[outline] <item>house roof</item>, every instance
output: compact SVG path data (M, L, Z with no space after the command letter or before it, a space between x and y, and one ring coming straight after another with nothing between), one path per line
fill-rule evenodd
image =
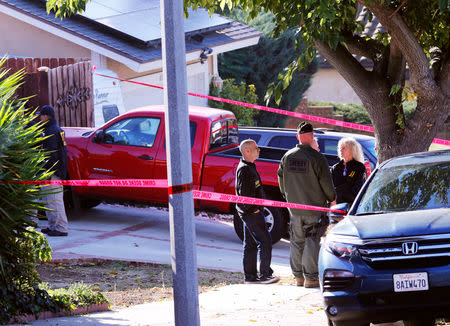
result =
M139 41L129 35L81 15L74 15L65 19L55 18L53 14L47 15L45 7L45 1L33 0L0 0L0 11L24 22L66 39L74 43L94 51L119 62L138 72L149 70L161 65L162 50L160 42L151 42L147 44ZM204 28L204 24L197 34L195 30L188 32L185 40L187 60L198 59L201 51L205 47L212 48L216 54L256 44L261 34L260 32L246 25L231 20L228 24L223 24L216 29L212 28Z
M380 33L386 33L386 31L379 21L374 15L370 21L367 14L367 10L363 6L359 6L356 15L356 20L363 22L365 27L363 32L362 32L361 36L366 37L374 38ZM357 59L364 68L373 68L373 62L369 59L365 57L361 56L354 55L355 59ZM321 56L319 56L320 63L319 64L320 68L325 69L335 69L332 65Z

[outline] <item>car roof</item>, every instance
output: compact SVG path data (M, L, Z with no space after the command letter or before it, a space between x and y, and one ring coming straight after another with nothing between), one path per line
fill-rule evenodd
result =
M390 169L388 168L403 166L416 164L420 164L441 163L450 162L450 150L448 149L446 150L433 151L414 153L395 157L383 163L380 167L380 169Z
M261 127L257 127L239 126L239 132L248 132L254 134L258 133L259 134L269 134L286 135L297 134L297 129L283 128ZM332 136L330 137L338 139L346 137L352 137L360 141L369 140L375 140L375 137L366 135L351 133L337 131L330 129L322 128L314 129L314 135L321 135Z

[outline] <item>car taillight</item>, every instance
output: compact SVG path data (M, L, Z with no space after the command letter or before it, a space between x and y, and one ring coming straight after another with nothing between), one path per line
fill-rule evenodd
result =
M367 177L369 177L371 173L372 169L371 171L371 167L370 162L366 161L364 164L366 168Z

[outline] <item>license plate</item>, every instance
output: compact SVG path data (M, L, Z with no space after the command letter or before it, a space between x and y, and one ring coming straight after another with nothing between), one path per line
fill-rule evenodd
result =
M394 290L396 292L422 291L429 290L428 279L428 274L425 272L421 272L419 273L393 274Z

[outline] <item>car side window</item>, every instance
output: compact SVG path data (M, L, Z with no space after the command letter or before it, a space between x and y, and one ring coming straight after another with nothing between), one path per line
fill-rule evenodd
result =
M258 143L261 137L261 135L248 133L239 133L239 143L243 141L243 140L250 139L254 140L257 144Z
M160 124L160 118L144 117L134 117L132 118L122 119L104 130L105 132L104 143L110 144L145 147L153 147L157 132Z
M275 147L289 149L294 148L298 143L296 136L275 136L269 141L268 146L271 147Z
M324 154L338 155L337 148L338 144L338 140L330 139L323 139L323 145L321 149Z

